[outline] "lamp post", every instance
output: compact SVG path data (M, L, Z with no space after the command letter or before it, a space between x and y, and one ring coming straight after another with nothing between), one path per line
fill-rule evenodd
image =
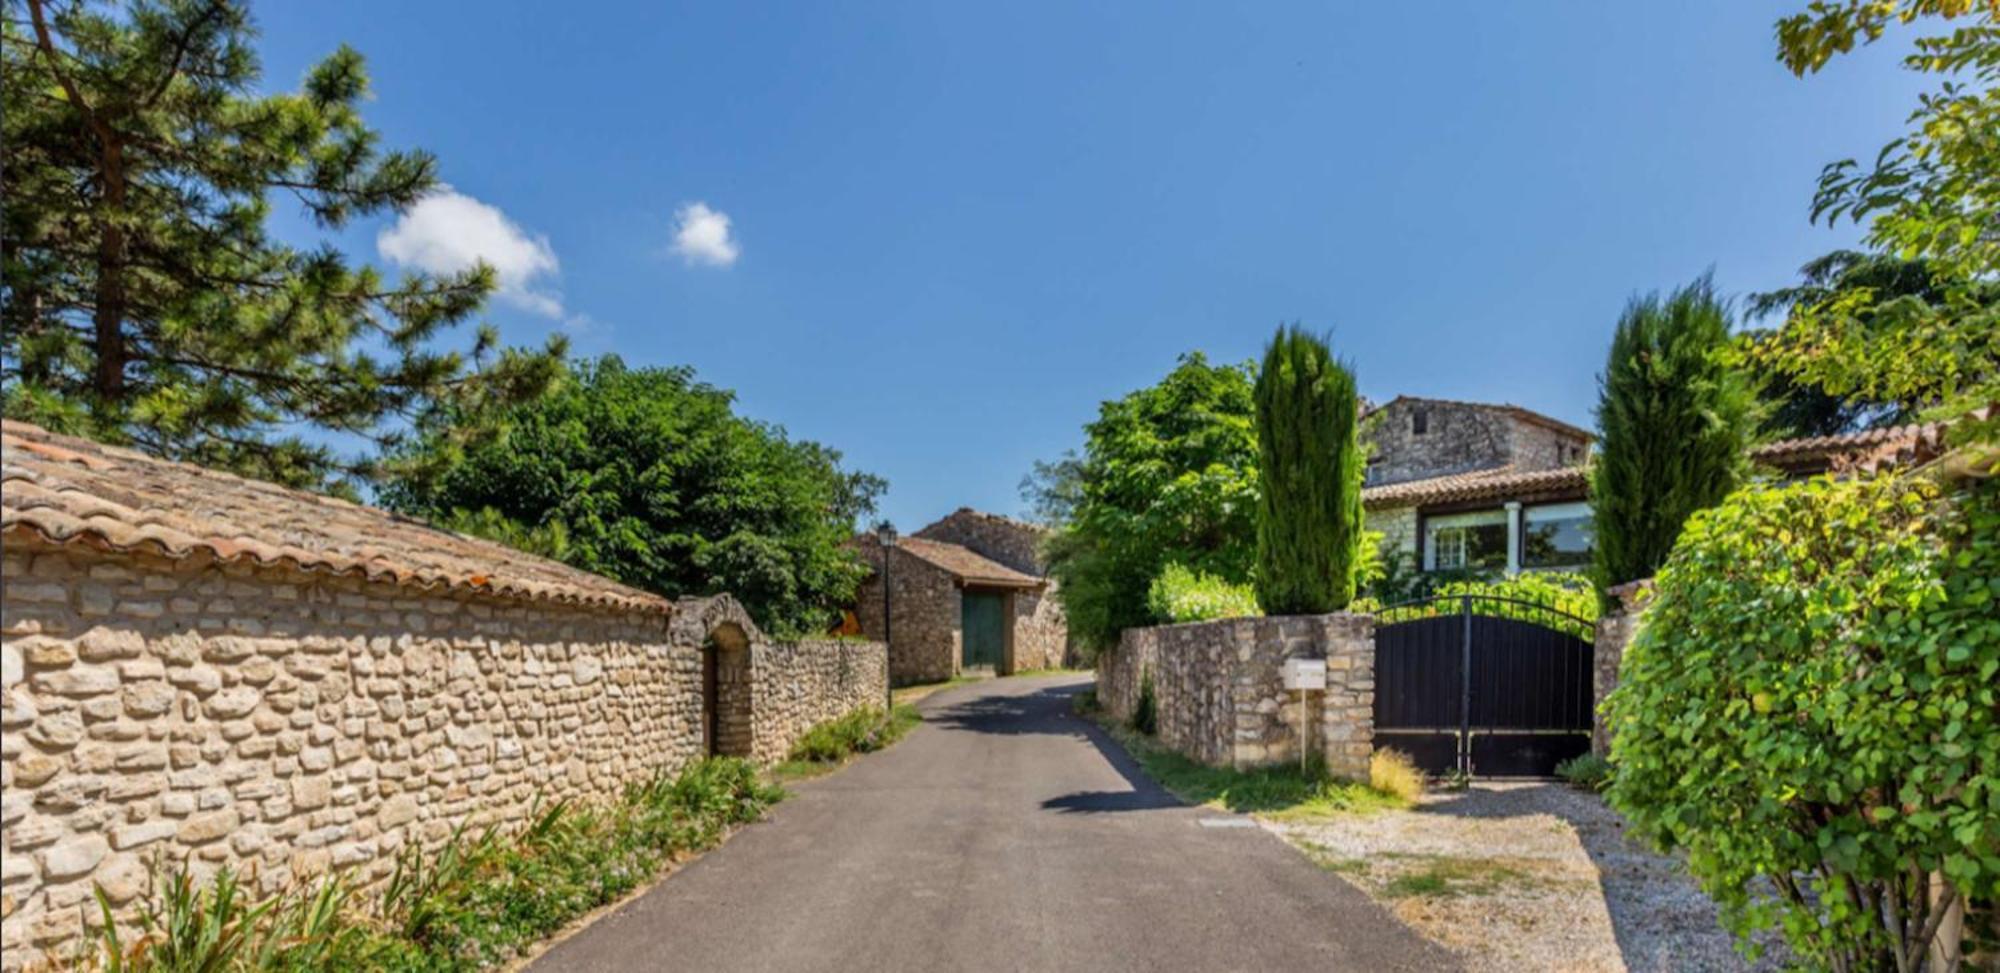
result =
M890 521L884 520L877 525L876 534L882 552L883 639L885 650L885 719L893 709L893 693L891 677L891 588L890 565L893 551L897 544L898 537L896 529Z

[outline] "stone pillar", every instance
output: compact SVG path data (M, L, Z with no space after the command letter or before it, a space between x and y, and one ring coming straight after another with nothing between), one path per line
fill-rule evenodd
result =
M1328 672L1321 716L1320 744L1327 770L1334 776L1367 781L1373 748L1373 710L1375 683L1375 615L1343 613L1324 617L1324 646Z
M1594 678L1592 751L1600 755L1607 755L1609 748L1609 732L1598 709L1609 694L1617 686L1623 651L1633 634L1652 589L1652 579L1645 579L1610 588L1615 603L1597 621L1594 639Z

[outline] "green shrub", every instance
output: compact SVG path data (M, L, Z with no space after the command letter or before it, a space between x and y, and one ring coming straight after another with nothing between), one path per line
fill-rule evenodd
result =
M1574 787L1595 792L1604 790L1609 783L1612 773L1612 766L1606 758L1594 753L1586 753L1561 762L1555 768L1556 775Z
M1167 623L1180 623L1260 615L1257 600L1250 586L1230 583L1214 575L1198 573L1178 564L1169 564L1153 581L1148 592L1148 606L1155 620Z
M864 707L841 717L812 726L795 744L790 755L790 760L817 763L830 763L842 761L855 754L873 752L894 743L921 719L913 705L898 705L887 718L879 707Z
M1139 697L1131 720L1133 728L1142 734L1153 735L1157 729L1156 700L1151 670L1142 671Z
M1705 277L1661 300L1656 294L1632 300L1619 321L1601 383L1597 415L1601 438L1592 473L1594 576L1601 589L1651 576L1666 558L1689 515L1720 502L1741 481L1746 467L1745 450L1754 421L1755 398L1747 377L1727 363L1732 341L1729 311Z
M1436 585L1431 596L1440 600L1383 608L1367 606L1380 614L1385 622L1454 614L1463 610L1464 598L1470 597L1473 613L1533 622L1546 625L1587 640L1593 640L1600 607L1593 582L1583 575L1563 572L1528 572L1504 578L1447 580Z
M1294 327L1280 328L1267 347L1254 389L1260 484L1257 512L1257 566L1254 577L1257 600L1266 613L1281 615L1317 614L1343 610L1354 598L1363 527L1361 487L1365 461L1356 430L1358 395L1352 370L1334 358L1324 339Z
M1991 901L2000 882L2000 595L2000 485L1948 495L1922 480L1883 477L1743 489L1719 507L1693 517L1658 579L1657 590L1623 659L1620 686L1604 703L1616 772L1607 792L1610 802L1659 844L1687 848L1689 865L1738 936L1777 925L1803 963L1811 968L1911 969L1929 944L1923 923L1957 898ZM1935 905L1930 894L1934 874L1948 883ZM1777 891L1770 901L1751 892L1767 885Z

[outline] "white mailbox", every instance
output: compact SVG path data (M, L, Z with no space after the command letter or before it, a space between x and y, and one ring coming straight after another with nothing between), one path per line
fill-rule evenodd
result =
M1282 667L1283 688L1295 691L1322 690L1326 688L1327 671L1325 659L1298 658L1285 660Z

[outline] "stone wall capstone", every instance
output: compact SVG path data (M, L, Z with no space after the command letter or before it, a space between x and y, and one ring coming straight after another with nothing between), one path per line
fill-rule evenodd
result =
M206 875L225 865L255 875L260 892L343 867L364 885L384 878L404 845L440 843L461 821L519 823L540 800L613 800L631 783L674 771L707 752L702 653L736 653L748 662L747 700L730 701L758 760L778 760L805 726L883 698L885 655L880 643L769 644L729 598L683 602L675 612L595 608L407 586L194 556L177 561L10 537L0 561L0 728L4 875L0 885L0 968L11 970L78 937L97 916L93 885L128 917L157 855Z

